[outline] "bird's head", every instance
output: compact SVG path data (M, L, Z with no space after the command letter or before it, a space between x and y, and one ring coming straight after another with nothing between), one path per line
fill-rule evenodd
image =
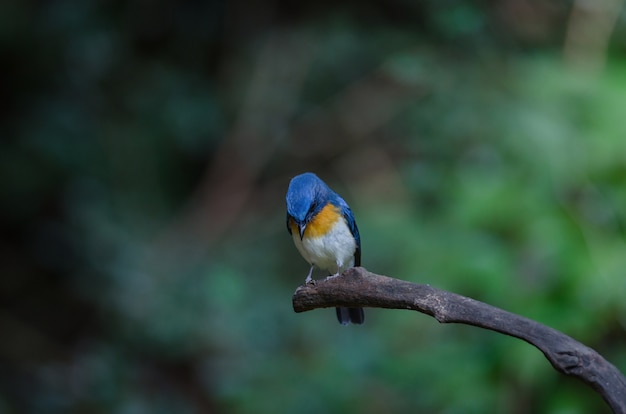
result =
M289 232L292 233L292 223L297 227L301 240L307 225L310 221L324 206L328 201L330 188L313 173L304 173L293 178L290 182L286 197L287 213L287 227Z

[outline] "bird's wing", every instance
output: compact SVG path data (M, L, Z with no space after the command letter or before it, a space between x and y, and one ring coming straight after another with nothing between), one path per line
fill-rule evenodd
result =
M351 232L356 242L356 248L354 256L354 266L360 266L361 258L361 249L360 236L358 228L355 220L351 210L345 201L341 205L341 212L346 221Z

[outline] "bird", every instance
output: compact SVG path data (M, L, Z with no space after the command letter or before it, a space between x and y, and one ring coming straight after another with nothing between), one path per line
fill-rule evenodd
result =
M304 283L310 283L314 267L326 270L333 276L337 276L347 269L361 264L361 247L360 236L354 216L346 201L315 174L307 172L293 177L289 184L286 196L287 217L287 229L293 239L295 246L302 256L311 266ZM336 307L337 320L343 325L354 324L361 324L365 321L363 308L358 307L354 308Z

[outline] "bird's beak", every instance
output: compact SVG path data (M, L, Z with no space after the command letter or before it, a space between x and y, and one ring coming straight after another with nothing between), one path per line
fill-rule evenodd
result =
M302 223L303 224L298 224L299 232L299 234L302 241L303 237L306 228L306 224Z

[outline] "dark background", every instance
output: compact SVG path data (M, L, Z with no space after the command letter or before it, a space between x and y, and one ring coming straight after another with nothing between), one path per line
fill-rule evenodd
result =
M290 297L309 271L285 229L284 195L290 178L304 171L314 171L349 201L361 230L364 266L372 271L457 292L543 322L593 347L624 372L626 366L626 17L620 0L581 2L528 0L474 1L283 2L279 1L43 1L5 0L0 5L0 413L405 413L570 413L609 412L600 398L580 382L556 373L538 350L518 340L467 326L441 325L429 317L411 312L369 309L365 326L340 327L331 310L293 314Z

